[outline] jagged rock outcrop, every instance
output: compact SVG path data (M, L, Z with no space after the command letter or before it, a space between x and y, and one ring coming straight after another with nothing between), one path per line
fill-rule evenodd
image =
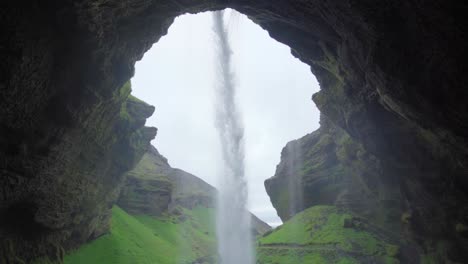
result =
M169 164L166 158L159 153L156 148L152 146L133 170L127 174L127 179L122 188L117 204L126 211L133 214L159 215L167 213L177 206L180 206L191 209L196 206L200 206L214 208L216 191L213 187L197 177L182 170L173 168Z
M316 205L333 205L352 212L380 226L398 234L402 231L403 224L401 220L404 214L408 213L409 208L405 206L398 183L391 184L388 180L397 177L388 170L384 171L380 160L375 156L367 152L362 145L356 142L343 130L331 124L329 120L322 116L321 126L318 130L299 139L289 142L282 151L281 160L277 167L275 175L265 181L266 189L274 206L282 220L286 221L301 211Z
M126 180L123 184L117 203L122 208L127 212L131 214L160 215L168 210L168 205L170 204L173 190L173 184L167 176L172 170L167 161L163 156L159 154L155 148L151 146L148 152L142 158L134 169L127 173Z
M126 211L132 214L139 215L148 215L159 216L165 214L172 214L183 218L180 207L191 209L196 207L215 208L217 192L215 188L197 177L180 169L172 168L165 157L161 155L155 147L151 147L134 169L128 172L126 181L123 185L117 204ZM270 230L270 226L252 214L252 227L254 235L260 235Z
M404 263L418 263L422 261L434 261L438 263L446 263L451 257L449 252L457 252L457 243L451 243L450 236L439 237L433 240L426 238L425 247L417 248L420 237L414 233L414 228L418 228L421 236L426 236L431 232L441 232L442 226L435 226L429 231L424 227L416 227L415 224L428 224L433 220L425 219L412 219L419 213L407 199L401 186L399 179L402 169L398 167L385 167L386 163L366 150L343 130L335 126L326 118L322 115L321 126L318 130L299 139L289 142L281 153L281 160L277 167L275 175L265 181L265 187L276 210L284 222L302 211L317 205L333 205L341 209L349 211L372 224L380 228L376 231L385 235L390 234L394 239L398 240L402 249L398 257ZM446 223L445 215L438 215L440 223ZM415 184L412 190L416 192L420 191L421 185ZM436 208L440 213L442 208ZM416 170L414 173L423 173Z
M331 0L289 1L216 0L200 1L80 0L60 1L10 1L1 4L0 15L0 110L0 139L1 172L0 205L2 217L1 230L12 230L20 218L31 231L16 234L22 239L5 239L0 250L2 259L27 259L37 256L61 257L58 248L66 247L65 237L76 237L74 244L89 236L88 229L52 237L53 230L74 226L81 219L89 219L99 195L100 185L115 184L106 154L112 144L115 117L123 102L117 96L119 89L133 74L134 64L152 44L165 34L174 17L186 12L196 12L232 7L245 14L268 31L273 38L290 46L294 55L310 66L321 85L321 92L313 97L319 108L332 124L341 128L370 154L378 158L386 177L383 182L398 186L408 214L409 231L427 253L441 243L455 244L446 253L454 262L466 260L467 236L463 231L468 225L467 193L468 183L468 95L465 78L468 68L466 15L468 8L465 2L456 0L404 1ZM46 241L23 233L46 234ZM69 221L64 216L73 211L77 220ZM136 133L150 138L154 131Z
M331 124L329 120L322 116L321 126L318 130L299 139L289 142L282 151L280 164L278 164L275 175L265 181L265 186L273 204L282 220L285 221L301 211L315 205L333 205L348 209L367 218L373 219L376 223L399 230L401 216L408 208L403 207L402 195L397 184L391 184L385 180L397 177L388 173L392 171L384 171L379 159L365 150L362 145L356 142L343 130Z
M16 135L23 145L23 149L10 148L11 152L4 156L5 164L10 170L16 166L24 166L21 171L2 170L1 184L0 223L0 263L18 263L22 261L29 263L33 257L44 255L53 260L61 259L66 249L73 248L108 231L112 206L119 192L118 186L127 170L131 169L147 149L149 142L156 135L156 129L144 127L145 119L153 113L155 108L130 96L130 84L128 83L114 93L112 100L122 104L102 103L89 110L89 116L78 126L70 127L69 131L58 131L54 137L60 135L66 138L64 142L52 144L53 148L44 153L40 154L42 142L25 142L21 135Z

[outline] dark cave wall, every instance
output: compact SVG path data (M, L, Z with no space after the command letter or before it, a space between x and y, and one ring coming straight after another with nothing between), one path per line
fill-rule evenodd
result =
M29 263L35 258L44 256L51 260L62 259L65 250L76 247L107 232L109 228L112 207L118 196L124 173L132 168L149 147L149 141L156 135L156 128L144 127L145 120L153 113L154 108L130 95L130 84L126 83L122 88L116 90L110 100L94 106L89 116L75 127L61 130L61 141L55 141L45 153L36 149L38 142L24 142L21 133L12 139L21 141L20 149L16 149L11 146L2 154L4 165L0 179L1 188L0 213L0 263Z
M143 147L156 132L149 129L132 127L117 136L113 133L124 100L118 91L133 74L135 62L166 32L174 17L186 12L196 12L231 7L245 14L268 31L273 38L290 46L294 55L309 65L321 84L321 91L313 97L317 106L333 125L341 128L367 151L378 158L384 169L392 170L390 182L398 184L405 207L412 212L410 233L417 239L443 237L459 244L462 252L465 247L463 235L456 226L467 226L466 198L468 167L468 111L466 81L467 63L465 14L468 9L463 1L340 1L192 1L110 0L68 1L12 1L0 4L0 53L3 59L0 63L0 134L1 170L0 209L6 220L0 226L4 236L15 218L27 218L26 223L42 235L29 238L26 234L12 234L1 246L1 257L25 259L46 254L52 258L60 258L60 248L72 247L93 236L92 228L76 229L81 219L94 226L102 210L94 209L96 198L113 196L97 190L106 184L116 184L122 171L130 169L134 162L121 166L124 157L112 153L128 149L133 144ZM54 241L54 247L37 241ZM137 160L139 155L134 154L130 160Z
M375 156L364 149L362 145L351 138L346 132L332 124L326 117L322 116L319 129L299 139L289 142L284 148L281 154L281 160L276 169L275 175L265 181L265 186L271 200L283 222L288 220L298 213L312 206L319 205L334 205L351 211L382 227L395 233L400 233L402 228L400 218L408 209L403 203L398 177L393 171L382 168L382 162Z

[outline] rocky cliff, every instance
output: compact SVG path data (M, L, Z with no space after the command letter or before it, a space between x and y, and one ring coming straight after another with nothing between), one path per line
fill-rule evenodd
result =
M128 172L126 181L123 186L117 202L120 207L131 214L140 215L160 216L169 214L182 219L185 217L181 208L192 209L198 207L214 209L216 205L216 197L217 193L216 189L196 176L179 169L172 168L165 157L164 158L152 145L151 147L134 169ZM254 235L260 235L270 230L272 228L252 214L252 226Z
M320 129L297 140L289 142L281 153L281 160L276 169L275 175L265 181L265 186L272 202L282 220L286 221L303 211L319 205L330 205L352 213L379 228L373 233L386 235L391 234L393 241L397 241L402 250L397 257L404 263L448 263L453 256L458 254L461 260L463 253L458 251L464 242L463 224L453 222L451 227L446 226L450 221L450 214L443 210L443 204L447 200L422 203L418 208L405 196L405 192L413 192L412 199L429 199L429 197L416 197L423 194L421 183L411 182L408 189L403 189L400 180L407 168L388 166L384 160L370 153L344 130L335 126L326 118L322 116ZM430 216L422 215L429 205L433 206ZM442 232L451 228L455 234ZM414 170L414 174L424 173L425 171ZM408 148L408 153L415 150ZM424 236L424 242L420 241Z
M133 214L160 215L168 211L168 206L171 202L173 189L173 184L167 176L172 170L165 158L159 154L155 148L151 146L149 151L145 153L140 161L134 169L127 173L126 180L123 184L117 203L122 208L127 212Z
M321 126L318 130L299 139L289 142L281 152L281 161L277 166L275 175L265 181L265 186L273 204L282 220L285 221L303 210L316 205L333 205L350 210L381 225L392 229L396 232L400 231L401 223L400 218L409 209L405 208L398 185L387 181L395 176L388 170L383 170L380 159L365 150L362 145L353 140L346 132L330 123L326 118L322 116Z
M154 108L130 95L131 89L129 81L114 93L110 102L106 103L102 102L89 109L89 115L79 124L72 126L68 130L56 131L55 137L62 136L67 139L59 143L50 138L53 148L49 150L41 149L46 142L26 142L22 135L10 135L23 144L21 149L14 148L14 142L3 142L11 146L9 154L3 156L6 167L21 166L22 170L13 172L3 171L0 180L2 184L2 201L0 205L0 238L0 263L29 262L31 257L47 255L50 260L62 259L65 250L75 247L108 231L112 206L117 198L124 173L133 167L147 150L150 141L156 134L156 128L144 127L145 119L153 114Z
M155 130L139 129L131 136L115 136L118 114L125 100L120 97L120 88L133 74L135 62L162 36L177 15L231 7L245 14L268 31L273 38L291 47L293 55L310 65L321 86L321 90L313 99L333 126L338 127L379 162L383 178L374 180L384 184L376 192L392 193L395 185L400 192L401 208L407 211L408 233L427 252L453 244L445 252L453 261L464 262L466 251L468 167L468 95L465 78L468 67L466 15L468 8L465 2L456 0L408 1L329 0L291 1L216 0L200 1L82 0L9 1L1 4L0 15L0 110L0 126L1 186L0 190L1 234L0 258L25 260L40 256L61 259L61 248L79 244L100 228L83 228L101 222L94 212L104 198L103 186L114 186L121 171L130 168L131 164L121 165L120 155L111 155L113 149L119 153L136 142L136 136L151 138Z

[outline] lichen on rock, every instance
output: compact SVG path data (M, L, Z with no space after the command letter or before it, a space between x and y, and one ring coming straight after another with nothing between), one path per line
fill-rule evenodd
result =
M21 260L44 256L60 260L64 248L76 246L86 239L103 233L107 216L95 217L107 206L104 202L114 195L111 187L119 181L121 172L132 167L132 159L138 159L138 154L112 155L113 150L120 153L127 148L132 152L145 146L143 138L151 138L155 133L154 129L139 128L131 135L115 135L114 131L126 131L125 126L116 126L124 99L119 94L119 88L134 74L134 65L152 45L163 36L176 16L188 12L193 13L230 7L242 12L269 32L273 38L291 47L293 55L309 65L322 86L314 101L332 125L345 131L353 142L341 151L332 144L324 144L337 151L326 152L352 157L354 143L366 150L351 160L343 160L342 167L357 168L359 161L375 156L381 173L370 173L361 186L377 186L364 193L376 193L377 201L402 209L402 232L418 244L421 251L427 253L443 243L445 249L436 251L453 262L462 262L468 258L466 233L457 231L457 224L467 226L468 152L468 97L465 76L468 71L466 22L467 5L462 1L383 1L302 0L279 1L220 0L204 1L161 1L117 0L46 1L10 1L3 3L0 12L0 111L0 155L1 159L0 196L1 236L0 261ZM312 163L304 173L309 174L315 169ZM363 168L370 168L371 161L363 163ZM332 140L336 146L337 137Z
M65 251L80 245L86 241L98 237L108 231L112 204L115 202L124 173L133 167L147 149L150 141L156 134L156 128L144 127L145 119L153 113L154 108L143 102L136 102L129 97L131 89L129 81L120 89L116 91L110 100L97 103L89 110L89 114L78 126L62 132L63 140L54 144L46 159L37 158L36 162L42 169L35 172L34 176L26 177L16 174L5 175L1 180L9 182L8 187L10 192L2 204L0 233L2 237L0 255L4 262L21 261L29 262L37 256L44 256L52 261L61 260ZM29 195L33 189L35 196ZM126 109L124 115L122 109Z
M152 216L173 215L179 217L183 217L184 208L190 210L197 208L208 208L214 211L216 204L217 190L212 186L196 176L177 168L172 168L165 157L161 155L155 147L151 146L150 148L133 170L127 173L127 177L122 186L122 190L117 201L117 205L131 214ZM263 234L272 228L252 214L252 232L256 235Z

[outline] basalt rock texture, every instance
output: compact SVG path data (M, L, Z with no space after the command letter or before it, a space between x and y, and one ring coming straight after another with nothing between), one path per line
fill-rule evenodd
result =
M21 149L15 148L15 142L2 142L10 147L3 157L5 167L2 171L1 184L0 223L0 263L28 263L37 256L45 256L51 260L62 259L65 250L75 247L108 231L112 206L119 192L119 186L125 172L132 168L146 151L150 140L156 135L156 129L143 126L147 117L152 115L154 108L130 95L130 83L126 83L123 87L114 92L110 103L99 103L91 109L88 117L67 130L57 131L49 137L64 137L59 143L50 138L51 149L44 149L44 142L27 141L22 135L12 134L9 140L21 141Z
M190 209L199 206L211 208L215 208L215 203L216 189L197 177L182 170L173 168L169 164L166 158L159 153L155 147L151 146L150 150L146 153L136 167L127 174L127 178L122 188L117 204L126 211L132 214L140 214L157 216L169 212L176 207L181 206Z
M276 210L283 221L287 221L303 211L315 206L328 205L350 212L374 226L378 227L374 233L391 238L404 248L415 248L414 241L411 241L407 232L410 216L410 210L402 199L403 195L397 182L391 182L398 176L392 170L383 170L381 160L364 149L362 145L353 140L345 131L331 124L329 120L322 116L321 126L318 130L299 139L289 142L281 153L281 160L277 167L275 175L265 181L265 187ZM402 251L401 258L406 260L411 259L411 255L420 256L417 251L409 253Z
M117 203L122 208L127 212L131 214L152 215L157 216L167 212L170 203L173 190L173 184L167 176L172 170L167 161L163 156L162 157L152 145L149 151L143 157L134 169L127 173L126 179L121 189Z
M273 204L282 220L286 221L303 210L316 205L334 205L349 210L366 218L371 219L377 224L399 231L400 223L400 218L403 212L401 194L397 184L392 184L386 180L396 177L383 171L379 159L366 151L345 132L341 129L331 124L326 118L322 117L321 126L318 130L299 139L289 142L283 150L281 156L281 162L277 167L275 175L265 181L265 186Z
M52 258L60 258L59 248L66 246L65 237L75 237L73 244L79 244L83 237L89 237L89 231L57 234L53 241L58 246L50 246L39 237L51 237L55 230L77 225L63 217L75 210L77 219L89 219L89 207L95 207L98 186L114 182L109 163L121 164L120 156L113 161L101 162L112 144L113 131L116 115L125 100L117 99L120 87L132 76L135 62L162 36L177 15L232 7L245 14L268 31L273 38L290 46L294 55L310 66L320 83L321 91L314 97L314 101L333 126L340 127L369 154L377 158L391 185L397 184L404 206L408 212L409 233L426 251L436 246L427 241L444 241L453 245L447 254L452 260L462 262L466 251L467 202L468 172L468 92L466 88L467 52L466 2L456 0L406 1L330 0L253 1L249 0L158 1L144 0L76 0L60 1L46 0L42 1L10 1L0 4L0 53L2 57L0 64L0 137L1 175L0 204L2 216L1 230L18 230L14 227L20 218L32 229L27 232L13 231L1 246L1 257L11 259L46 255ZM150 138L155 132L143 128L138 134Z
M134 169L129 172L116 204L127 212L134 215L147 215L151 216L172 215L184 219L183 210L180 208L193 209L198 207L214 209L216 205L216 197L217 193L216 189L199 178L182 170L171 167L166 158L159 153L152 145L148 151ZM269 225L262 221L252 214L252 222L253 234L258 235L262 234L272 229Z
M322 116L320 129L299 139L288 143L282 152L280 162L273 177L265 181L265 186L272 202L282 220L286 221L304 210L317 205L333 205L352 212L373 225L378 226L381 233L400 241L402 250L398 256L403 263L452 263L453 259L460 261L465 258L463 250L466 246L466 240L463 206L458 205L459 212L443 206L460 203L459 198L452 194L439 201L429 196L424 188L425 182L414 181L414 179L401 177L417 176L422 177L426 174L436 174L432 169L420 167L394 166L380 156L372 154L360 143L345 131L331 123L326 117ZM423 156L424 151L413 146L407 150L415 155L420 151ZM442 170L435 164L424 164L428 167Z

